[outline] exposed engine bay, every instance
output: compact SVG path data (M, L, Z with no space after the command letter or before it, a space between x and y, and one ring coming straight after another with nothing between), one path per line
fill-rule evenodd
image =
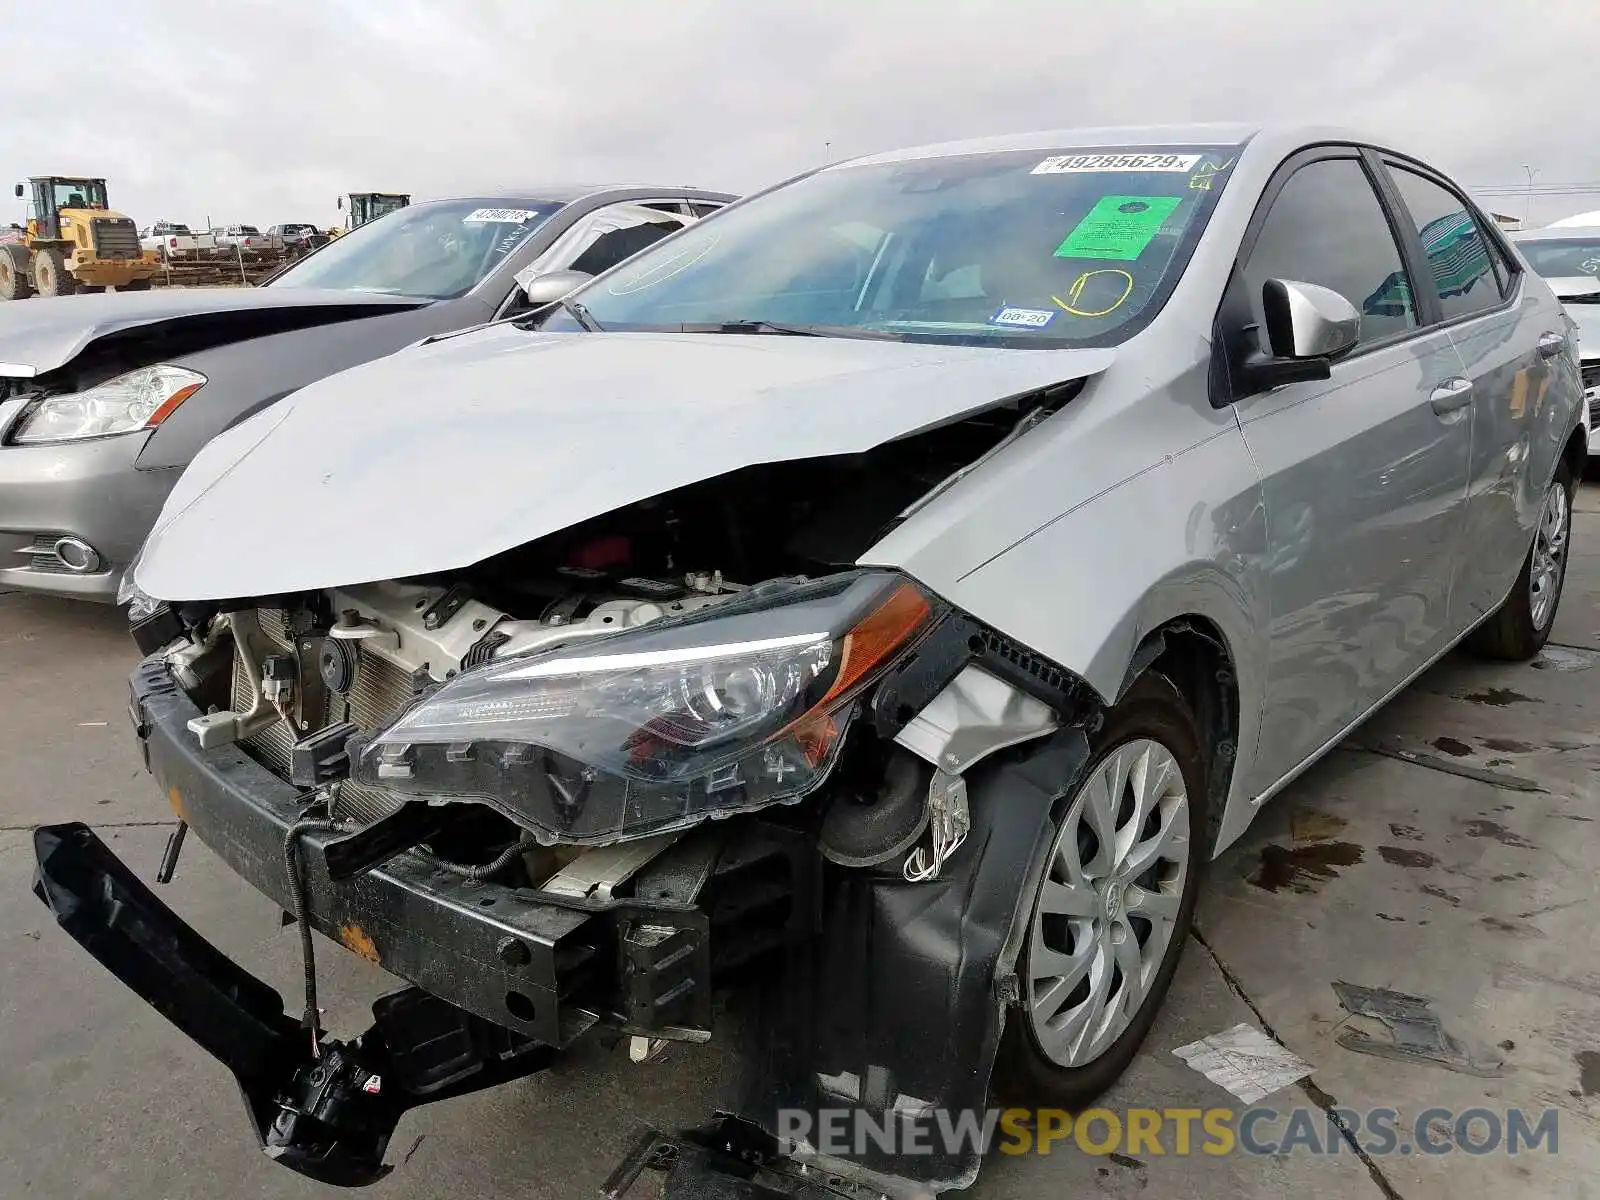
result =
M226 1063L240 1081L267 1153L308 1176L353 1186L380 1178L389 1135L405 1109L530 1073L591 1030L628 1040L635 1061L713 1034L713 990L744 989L756 1000L728 1033L751 1068L746 1098L706 1145L732 1138L766 1163L816 1161L849 1186L910 1197L965 1184L977 1173L977 1151L912 1161L874 1152L845 1164L772 1139L779 1109L844 1104L897 1120L984 1103L1031 892L1057 791L1085 758L1093 695L1073 677L897 572L852 565L886 528L1052 410L1020 403L847 458L754 466L604 515L455 573L293 594L160 607L134 624L147 658L134 678L133 714L150 766L183 818L157 880L170 878L187 827L292 915L301 930L307 993L298 1028L274 993L205 946L84 830L40 848L45 877L92 927L80 940L113 969L144 952L116 941L123 911L165 934L166 966L117 972ZM316 997L313 928L416 985L374 1006L375 1026L351 1042L325 1034ZM952 1048L935 1061L921 1049L932 1030Z

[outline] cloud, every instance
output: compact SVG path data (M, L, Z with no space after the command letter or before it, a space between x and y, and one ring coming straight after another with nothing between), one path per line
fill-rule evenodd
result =
M32 26L27 53L10 56L0 124L0 158L17 174L84 172L109 176L113 203L139 220L335 222L334 196L352 189L409 190L419 197L546 182L686 182L746 191L833 157L961 136L1076 125L1219 119L1301 119L1351 125L1435 162L1468 185L1525 183L1524 163L1538 167L1540 184L1600 180L1595 123L1561 47L1585 44L1593 0L1546 0L1536 21L1512 19L1505 8L1437 0L1346 0L1336 6L1259 0L1145 0L1101 7L1050 0L680 0L578 5L567 0L235 0L223 5L174 0L80 0L70 20ZM1541 217L1600 205L1599 195L1539 197ZM1521 196L1491 202L1521 212Z

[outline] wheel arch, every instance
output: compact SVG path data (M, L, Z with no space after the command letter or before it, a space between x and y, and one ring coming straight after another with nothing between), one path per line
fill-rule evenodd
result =
M1143 636L1131 657L1115 700L1120 701L1139 678L1152 671L1165 677L1181 692L1195 719L1207 768L1207 838L1215 844L1232 794L1238 760L1242 724L1239 667L1231 641L1216 621L1200 613L1183 613L1166 620Z
M1588 455L1588 441L1584 424L1580 422L1569 435L1561 453L1561 460L1567 464L1575 483L1581 483L1584 476ZM1580 403L1587 404L1587 399L1580 399Z

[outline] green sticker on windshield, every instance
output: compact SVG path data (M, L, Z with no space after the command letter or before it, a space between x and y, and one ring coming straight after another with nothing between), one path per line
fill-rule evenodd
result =
M1089 213L1054 251L1054 257L1125 261L1136 260L1154 238L1166 220L1182 202L1179 196L1103 196Z

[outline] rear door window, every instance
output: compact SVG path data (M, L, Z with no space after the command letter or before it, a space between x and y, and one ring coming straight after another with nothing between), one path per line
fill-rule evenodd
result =
M1485 233L1465 200L1437 182L1397 164L1386 164L1418 233L1440 299L1442 318L1447 321L1481 312L1498 306L1510 281L1498 278Z

